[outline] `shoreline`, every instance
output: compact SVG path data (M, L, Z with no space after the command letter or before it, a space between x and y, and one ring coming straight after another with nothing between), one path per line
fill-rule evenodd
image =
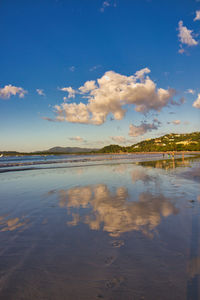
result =
M38 156L57 156L68 155L73 156L80 155L84 156L95 155L121 155L146 154L163 154L174 153L174 155L185 154L199 154L200 156L200 151L192 151L186 150L184 151L163 151L155 152L157 151L145 152L117 152L103 153L105 152L100 153L90 152L64 153L54 152L56 153L30 153L23 153L19 152L15 153L10 153L0 152L2 156L0 156L0 158L3 157L14 157Z
M50 169L67 168L92 166L97 165L104 165L112 163L112 164L127 163L136 163L154 161L185 160L189 159L194 158L194 159L200 157L200 152L196 153L192 152L181 152L177 153L177 152L172 155L172 153L154 152L155 153L149 152L145 152L141 153L134 153L128 154L120 153L110 154L105 154L95 155L97 154L84 155L87 157L83 158L77 157L77 159L64 159L50 160L52 159L46 160L41 157L41 160L21 160L17 159L12 161L0 161L0 173L4 173L13 171L16 172L16 171ZM162 155L165 154L165 156Z

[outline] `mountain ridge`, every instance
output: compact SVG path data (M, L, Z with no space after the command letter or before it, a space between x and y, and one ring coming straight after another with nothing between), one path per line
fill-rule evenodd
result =
M53 154L65 154L88 153L119 153L142 152L156 152L179 151L200 151L200 131L189 133L181 133L183 134L173 133L167 134L156 138L150 139L146 139L138 143L134 144L130 146L120 146L115 144L108 145L100 149L94 148L70 147L64 147L56 146L44 151L36 151L27 153L14 151L0 151L0 154L15 155L22 154L27 155L46 154L44 155Z
M56 146L51 148L45 151L48 152L60 152L75 153L84 152L97 151L100 149L94 148L90 148L74 147L66 147Z

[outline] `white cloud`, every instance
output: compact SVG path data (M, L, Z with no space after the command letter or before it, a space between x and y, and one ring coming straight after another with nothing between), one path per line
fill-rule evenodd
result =
M156 84L145 74L150 72L149 68L144 68L131 76L127 76L111 71L106 72L101 78L97 79L97 82L93 81L88 81L76 91L70 87L60 89L63 91L68 91L70 97L75 97L75 93L81 93L83 98L88 99L88 103L64 103L55 106L55 112L59 117L68 122L101 125L106 121L108 115L112 113L114 120L119 120L123 119L126 113L125 105L134 105L136 112L145 113L151 110L159 111L171 102L173 104L172 98L175 92L173 89L167 89L157 88Z
M144 68L140 70L135 73L135 77L138 79L139 79L143 80L145 75L151 72L149 68Z
M182 54L186 52L185 51L182 47L178 50L178 53Z
M171 100L171 104L179 106L185 103L185 99L186 98L182 97L179 99L177 100L179 101Z
M194 95L195 94L195 90L193 89L187 89L186 93L188 93Z
M161 123L156 119L155 120L154 118L153 123L149 124L151 123L146 123L142 122L141 125L137 126L136 126L132 124L130 124L129 129L129 136L136 137L143 135L149 131L156 130L157 130Z
M82 142L83 140L84 139L79 136L75 136L77 137L70 137L69 140Z
M37 91L38 95L43 96L45 96L44 90L42 89L36 89L36 93Z
M21 98L25 97L23 96L28 92L23 89L24 88L13 86L9 84L10 85L6 85L2 88L0 88L0 98L7 99L9 99L13 94L14 96L18 94L20 99Z
M97 88L96 84L94 80L89 81L85 82L85 84L79 88L80 92L84 94L85 93L91 92L93 90Z
M59 117L60 120L65 121L65 120L72 123L83 123L87 124L89 123L90 115L86 105L82 103L76 104L77 103L73 103L67 104L68 103L64 103L59 106L60 105L55 105L56 114L57 112L58 116L56 117L56 121Z
M193 103L193 107L200 109L200 93L199 93L197 98L195 102Z
M189 46L195 46L199 43L193 38L193 30L189 30L186 26L183 26L183 21L179 21L179 32L178 36L180 40L181 43L184 44L185 44ZM180 50L181 52L181 49Z
M179 120L175 120L171 122L172 124L176 125L180 125L181 121Z
M200 22L200 10L198 10L197 12L196 10L196 15L194 19L194 21L195 21L199 20Z
M132 174L132 182L135 183L138 181L143 181L145 183L149 183L147 182L153 181L155 182L156 181L156 177L148 174L147 170L143 168L136 168Z
M101 12L104 12L107 7L116 7L117 5L115 0L105 0L104 2L103 0L102 7L100 9Z
M102 6L100 10L102 12L104 12L105 8L111 6L111 2L109 1L104 1L102 4Z
M71 88L73 87L63 87L65 88L60 88L61 91L68 92L68 98L75 98L75 93L77 92L73 89Z
M102 67L100 66L102 65L96 65L92 67L88 70L90 71L91 71L91 72L96 70Z
M69 70L72 72L74 72L76 68L74 67L76 66L73 66L69 67Z

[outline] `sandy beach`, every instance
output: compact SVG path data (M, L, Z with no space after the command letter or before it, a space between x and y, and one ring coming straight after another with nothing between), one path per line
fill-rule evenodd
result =
M158 153L150 157L140 155L139 159L124 158L96 161L91 163L76 161L76 167L53 163L50 168L44 168L38 164L38 168L19 172L20 168L0 175L0 262L1 266L0 279L0 299L12 300L55 299L61 300L70 299L139 299L157 299L170 300L197 299L199 284L199 247L198 232L200 224L199 215L200 209L199 178L200 162L199 158L191 157L163 159Z

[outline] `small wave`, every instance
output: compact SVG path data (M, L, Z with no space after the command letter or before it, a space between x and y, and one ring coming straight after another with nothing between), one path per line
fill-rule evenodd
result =
M48 160L43 157L36 157L32 156L31 158L25 160L22 156L20 161L18 158L17 162L15 159L6 161L0 161L0 173L19 171L31 170L59 168L75 167L97 165L95 164L119 163L124 160L128 163L133 162L133 163L145 161L159 160L163 159L162 154L158 154L154 153L150 154L141 154L129 154L101 155L79 156L74 156L70 156L61 158L57 156L52 156Z

